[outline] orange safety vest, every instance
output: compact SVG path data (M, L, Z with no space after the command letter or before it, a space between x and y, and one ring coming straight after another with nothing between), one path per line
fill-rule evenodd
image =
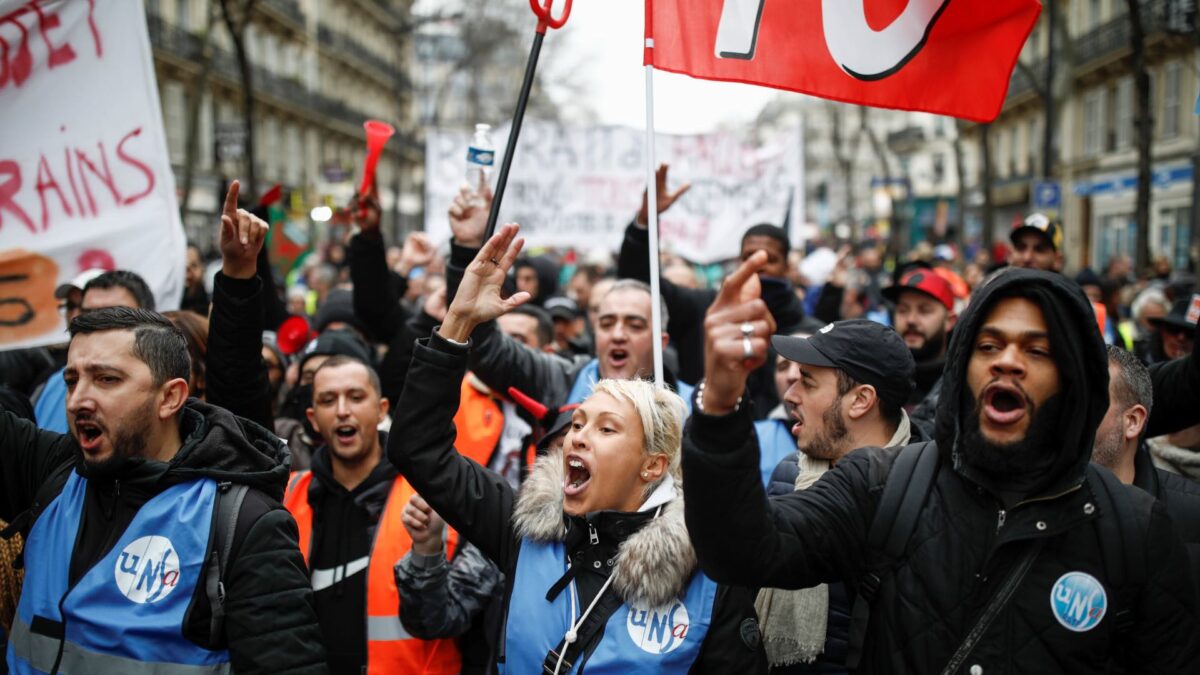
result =
M394 481L376 530L369 561L367 585L367 673L371 675L390 673L437 675L454 675L461 671L461 657L454 639L420 640L409 635L399 620L399 595L392 567L411 549L412 541L401 520L403 509L415 492L406 480L399 476ZM313 477L309 470L292 475L283 503L293 516L299 528L299 546L307 564L311 553L313 526L313 510L306 497ZM452 556L457 542L457 532L448 528L447 556Z
M480 391L471 384L469 375L463 378L460 393L460 405L453 420L457 433L455 446L460 455L471 459L487 469L500 438L504 425L504 413L491 395ZM526 450L526 467L532 467L536 457L536 448L531 444Z

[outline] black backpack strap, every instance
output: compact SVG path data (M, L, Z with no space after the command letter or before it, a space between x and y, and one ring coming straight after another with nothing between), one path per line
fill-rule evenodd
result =
M223 482L218 484L213 524L214 531L206 568L206 594L209 600L211 610L210 629L210 644L224 645L225 593L224 579L234 542L237 520L243 503L249 488L246 484L234 484Z
M1101 511L1097 526L1103 557L1106 579L1116 591L1118 610L1113 617L1116 635L1121 636L1127 634L1133 627L1137 592L1145 585L1148 572L1145 557L1145 538L1130 496L1126 487L1110 472L1089 465L1088 470Z
M900 450L889 473L867 537L867 546L870 553L882 553L889 564L901 557L914 529L922 507L935 479L939 461L936 444L930 441L907 446ZM848 639L847 666L851 671L857 668L862 656L871 606L883 580L880 574L869 570L859 582L852 608L850 629Z

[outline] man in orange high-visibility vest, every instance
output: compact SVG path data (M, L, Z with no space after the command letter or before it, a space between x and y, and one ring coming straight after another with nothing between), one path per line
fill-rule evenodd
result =
M378 376L367 364L351 357L333 356L318 369L313 380L313 401L306 414L324 441L313 455L311 470L293 475L283 502L298 522L300 547L309 566L314 598L331 673L405 673L435 675L459 673L461 656L453 640L419 640L406 633L398 618L399 598L392 567L411 547L412 541L401 521L402 511L414 493L408 483L388 461L383 452L385 442L376 428L387 416L388 402L382 396ZM451 556L457 536L451 532L449 546Z

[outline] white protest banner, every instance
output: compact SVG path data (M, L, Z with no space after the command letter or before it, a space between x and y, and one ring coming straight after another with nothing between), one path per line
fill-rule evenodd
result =
M94 0L0 0L0 190L0 350L65 341L64 322L53 293L57 285L90 268L133 270L143 277L155 294L159 311L177 307L182 293L185 243L177 208L143 7L140 1L101 2Z
M644 130L607 126L573 129L527 119L523 126L498 222L518 222L529 247L549 246L585 250L597 248L618 250L626 227L638 210L645 185ZM712 263L738 256L741 236L748 227L760 223L783 225L790 207L792 224L798 224L803 210L803 176L801 140L798 130L785 144L759 148L737 134L659 135L656 150L659 161L669 163L671 188L689 181L693 187L660 218L661 246L695 263ZM450 237L446 211L465 179L465 161L470 133L432 129L426 131L426 230L437 243ZM492 139L498 148L505 147L507 129L503 129ZM799 227L791 227L793 243L799 246Z

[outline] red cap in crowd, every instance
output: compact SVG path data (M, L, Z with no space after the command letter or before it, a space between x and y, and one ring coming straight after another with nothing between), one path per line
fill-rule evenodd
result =
M940 302L951 312L954 308L954 294L949 282L931 270L917 269L908 273L901 279L900 283L887 288L882 291L883 295L895 304L901 291L914 290L925 294Z

